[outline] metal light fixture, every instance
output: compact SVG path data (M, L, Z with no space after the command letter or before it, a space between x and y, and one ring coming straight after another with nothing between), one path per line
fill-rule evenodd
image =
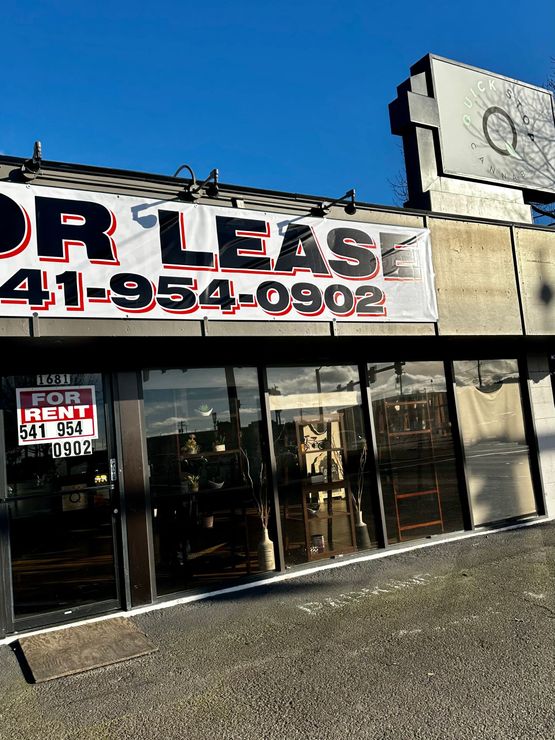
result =
M218 181L219 173L217 168L212 169L209 174L202 182L198 183L193 169L187 164L182 164L174 173L173 177L177 177L181 171L186 170L190 173L191 181L185 185L184 189L177 194L180 200L196 201L201 195L200 191L204 189L205 194L209 197L218 197L219 191Z
M341 197L329 202L323 202L314 206L311 210L312 215L321 217L325 217L333 206L348 200L349 201L344 209L348 215L352 215L356 213L355 197L356 193L355 189L350 189Z
M37 140L34 143L33 155L31 159L26 160L22 165L20 171L23 178L28 181L34 180L40 173L42 161L42 147L41 142Z
M212 197L216 198L219 194L219 185L218 181L219 175L219 171L217 168L213 168L207 177L198 187L199 190L203 188L205 189L205 193L208 197Z

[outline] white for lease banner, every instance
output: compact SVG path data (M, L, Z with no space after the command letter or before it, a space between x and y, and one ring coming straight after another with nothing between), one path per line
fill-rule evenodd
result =
M429 231L422 229L368 224L357 220L341 220L184 203L8 183L0 183L0 315L68 317L249 320L286 320L431 322L437 320Z

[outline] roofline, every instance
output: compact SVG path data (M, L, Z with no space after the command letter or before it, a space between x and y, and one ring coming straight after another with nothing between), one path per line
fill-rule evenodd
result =
M79 174L109 179L114 178L121 178L131 181L149 182L156 184L173 186L190 183L191 179L151 173L140 171L53 161L42 159L41 168L53 173ZM219 187L229 192L254 194L287 199L311 202L317 202L334 200L337 196L300 193L225 183L219 181ZM427 211L422 211L391 205L376 204L357 200L357 205L368 208L407 214L413 212L418 215L423 215ZM0 165L10 165L19 168L30 158L0 155Z
M124 169L42 160L41 167L45 172L45 177L50 173L96 177L100 180L120 180L119 184L121 188L121 180L155 185L174 187L191 183L191 179ZM356 208L423 218L425 226L427 218L431 218L508 226L516 226L520 228L553 231L555 226L546 224L514 222L490 218L479 218L475 216L438 212L410 207L402 207L369 202L356 199ZM326 201L333 201L338 195L328 196L300 193L224 183L219 182L220 189L231 195L255 195L272 198L279 198L285 201L314 205ZM12 166L18 169L30 158L12 156L0 154L0 166Z

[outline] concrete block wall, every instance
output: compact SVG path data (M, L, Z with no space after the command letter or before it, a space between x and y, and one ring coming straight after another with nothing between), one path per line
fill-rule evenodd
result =
M555 518L555 407L548 358L540 355L532 355L527 358L530 397L535 429L537 437L541 472L546 500L547 515Z

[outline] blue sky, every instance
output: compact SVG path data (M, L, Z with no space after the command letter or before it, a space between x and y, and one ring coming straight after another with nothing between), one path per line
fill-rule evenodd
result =
M41 139L45 159L169 174L185 161L203 178L213 166L219 167L222 182L335 197L354 186L359 200L386 204L396 202L390 183L403 166L399 139L390 133L387 105L395 96L395 87L407 77L410 65L429 52L539 85L555 70L555 0L540 0L532 5L513 0L482 2L374 2L370 0L248 0L200 2L170 0L163 3L37 1L3 2L2 9L0 152L29 157L34 139Z

